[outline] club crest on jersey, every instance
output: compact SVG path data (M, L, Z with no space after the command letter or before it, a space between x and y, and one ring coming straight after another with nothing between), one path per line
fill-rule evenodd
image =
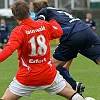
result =
M44 29L45 31L45 27L43 26L39 27L41 28L30 30L26 30L26 34L30 34L43 31Z

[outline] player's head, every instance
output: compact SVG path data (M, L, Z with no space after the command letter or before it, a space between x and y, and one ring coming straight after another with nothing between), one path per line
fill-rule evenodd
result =
M33 10L33 1L30 1L29 4L29 9L32 10Z
M92 17L91 13L87 13L86 16L87 19L91 19Z
M3 24L5 24L5 19L3 18L2 17L0 23Z
M21 21L26 19L29 18L30 13L29 12L29 4L27 2L18 0L19 1L15 1L11 7L11 9L15 19L18 20L20 20Z
M49 5L47 0L34 0L33 3L33 11L36 13L38 13L41 9L49 6Z

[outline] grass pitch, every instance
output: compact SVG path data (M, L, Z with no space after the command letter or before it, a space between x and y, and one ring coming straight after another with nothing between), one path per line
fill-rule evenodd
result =
M85 86L86 87L84 92L83 95L85 97L92 97L96 99L96 100L100 100L100 78L99 80L100 76L100 66L95 64L95 63L79 54L77 58L75 58L70 68L70 73L73 78L77 81L79 82L83 82ZM1 98L3 94L6 89L11 81L12 81L13 77L14 77L17 70L18 63L17 58L17 54L18 53L14 52L13 55L6 60L4 62L0 63L0 96ZM39 99L44 100L67 100L64 98L56 95L52 96L51 96L47 93L45 91L41 90L42 91L37 91L33 92L29 98L25 98L23 97L19 100L41 100ZM54 50L54 47L53 48ZM53 50L52 51L53 53Z

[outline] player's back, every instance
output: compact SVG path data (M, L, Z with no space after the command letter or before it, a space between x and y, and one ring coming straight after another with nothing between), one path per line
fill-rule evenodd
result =
M46 7L48 8L42 8L38 13L36 16L37 16L37 18L41 17L41 15L43 15L45 20L48 21L52 19L54 19L59 23L63 30L65 34L69 33L73 33L78 31L83 30L88 27L85 23L84 23L78 18L77 17L65 12L61 10L55 10L57 9L50 7Z
M21 30L23 33L23 38L24 38L22 47L20 48L21 50L20 49L21 53L19 54L24 55L26 56L23 56L29 59L29 58L32 59L30 58L39 59L43 60L41 59L45 58L49 60L50 60L50 40L54 38L56 38L60 36L61 36L62 33L58 32L57 34L57 32L53 35L54 34L52 34L54 30L51 29L53 29L51 25L46 22L41 20L37 20L39 21L35 21L31 22L31 21L25 23L27 24L22 25L22 29ZM32 62L37 65L38 64L38 60L37 62ZM31 60L26 61L29 63L29 62L32 63ZM58 35L59 36L57 36L54 35ZM55 37L54 37L52 36L56 36Z
M70 24L70 20L73 18L69 16L71 15L67 13L60 10L55 10L57 9L50 7L46 7L48 8L43 8L38 12L37 16L39 17L40 15L44 15L46 21L51 21L49 20L54 19L62 26L60 27L64 27L66 25ZM66 22L67 22L67 23L66 24Z
M16 76L17 80L21 83L27 85L32 85L36 86L45 85L51 84L54 79L54 78L56 74L56 69L50 59L50 40L54 38L60 37L62 35L62 31L60 27L61 26L57 27L55 25L54 29L53 26L51 24L45 21L40 20L36 21L32 21L31 19L28 19L24 21L19 25L21 26L15 27L17 28L13 30L11 34L11 40L10 42L14 41L14 39L19 42L18 56L19 54L18 58L20 62L19 63L19 69ZM55 21L50 21L53 22L55 23Z

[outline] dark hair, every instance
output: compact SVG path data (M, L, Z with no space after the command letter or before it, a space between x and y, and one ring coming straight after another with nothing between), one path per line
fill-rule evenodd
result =
M33 9L34 13L38 13L41 9L49 6L48 2L45 0L43 1L39 0L41 1L37 0L36 0L34 1L33 2Z
M15 1L11 7L12 12L15 17L19 20L23 20L28 18L29 16L29 6L27 2L23 1L18 0L20 1Z

